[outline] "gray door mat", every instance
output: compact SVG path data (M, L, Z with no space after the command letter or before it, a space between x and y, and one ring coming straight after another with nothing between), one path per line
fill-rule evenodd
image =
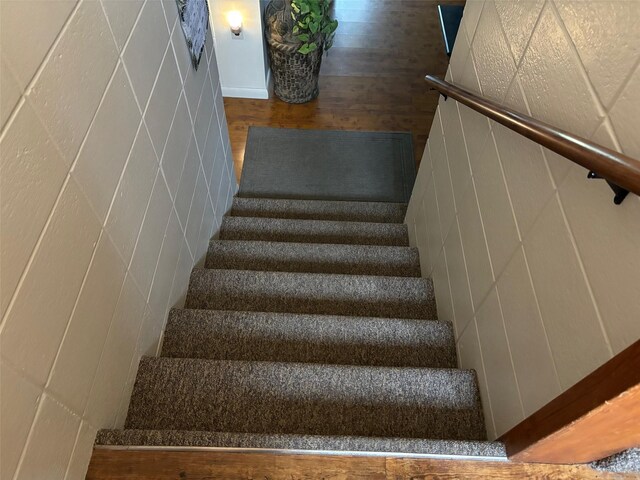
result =
M405 203L409 201L416 175L411 132L374 132L284 129L263 127L249 127L239 193L240 197L286 198L293 199L369 201Z

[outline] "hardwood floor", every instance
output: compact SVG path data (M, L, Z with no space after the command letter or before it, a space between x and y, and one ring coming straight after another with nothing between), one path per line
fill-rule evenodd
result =
M283 479L293 480L310 479L378 479L382 480L403 479L528 479L567 479L600 480L638 478L631 475L598 472L588 467L579 465L559 465L418 459L383 457L335 456L321 455L288 455L268 453L200 452L111 450L96 449L93 454L86 480L210 480L223 479L227 480L254 479L272 480Z
M426 74L444 75L448 64L440 30L437 5L442 3L463 4L463 0L334 0L335 15L340 22L333 48L325 55L321 71L319 98L307 104L295 105L285 103L273 96L268 100L224 98L236 174L240 178L247 134L249 125L296 128L377 131L412 131L416 164L420 161L438 101L438 95L430 91L423 80Z

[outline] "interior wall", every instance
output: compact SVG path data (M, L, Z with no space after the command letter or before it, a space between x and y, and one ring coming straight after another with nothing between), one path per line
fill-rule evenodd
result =
M269 67L266 55L262 16L264 5L260 0L218 0L210 3L211 13L211 22L213 26L217 61L219 69L223 96L228 97L268 99ZM242 39L233 38L226 15L231 11L238 11L243 16Z
M414 244L420 248L423 274L434 278L440 319L454 322L461 367L478 371L489 436L494 439L561 393L640 337L640 198L631 194L620 207L613 204L613 193L603 180L588 180L586 170L453 101L440 99L406 218ZM449 81L504 105L640 160L640 66L640 2L615 0L594 2L549 0L496 1L468 0L447 75Z
M0 148L1 216L0 244L2 322L0 326L1 400L0 427L1 479L83 479L97 428L122 427L140 355L156 355L169 308L183 304L191 268L204 258L209 238L215 234L237 188L211 34L197 72L192 68L174 0L78 0L0 1L1 118Z

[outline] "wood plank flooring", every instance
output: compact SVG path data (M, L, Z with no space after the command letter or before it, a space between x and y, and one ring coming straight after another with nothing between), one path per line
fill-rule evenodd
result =
M416 165L420 161L438 101L438 95L427 87L423 79L426 74L445 75L448 62L440 30L437 5L443 3L464 4L464 0L334 0L335 15L340 22L333 48L325 55L321 71L319 98L307 104L295 105L285 103L273 96L268 100L224 98L236 174L240 178L248 129L249 125L296 128L377 131L411 131L413 136Z
M290 455L267 453L147 451L95 449L93 454L86 480L210 480L223 479L227 480L254 479L268 480L285 479L291 480L314 479L378 479L382 480L403 479L532 479L577 479L590 480L629 479L638 477L628 475L598 472L586 466L574 465L557 465L399 458L385 457L340 456L318 455Z

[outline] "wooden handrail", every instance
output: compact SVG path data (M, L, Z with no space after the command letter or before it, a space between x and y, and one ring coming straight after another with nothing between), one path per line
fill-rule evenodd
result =
M432 75L427 75L425 78L428 84L446 97L450 97L518 133L599 175L610 182L640 196L640 161L592 142L588 140L525 115L483 98Z

